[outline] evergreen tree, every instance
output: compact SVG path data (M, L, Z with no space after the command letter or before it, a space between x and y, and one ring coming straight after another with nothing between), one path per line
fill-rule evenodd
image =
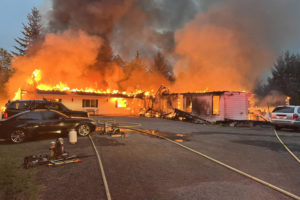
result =
M0 69L3 70L7 70L11 69L10 65L11 66L12 55L6 50L2 48L0 48Z
M5 93L5 89L4 85L8 80L10 76L12 73L11 65L12 55L5 50L6 49L0 48L0 86L1 84L0 91L0 95L6 94Z
M41 25L41 17L39 12L37 8L35 7L31 9L31 13L27 15L27 19L28 21L27 25L23 23L22 22L23 27L23 31L21 32L23 37L19 37L15 39L15 40L18 45L13 47L17 50L11 52L16 56L21 56L25 55L29 48L31 47L40 39L42 26Z
M261 96L265 96L269 94L273 90L278 91L287 96L291 97L291 104L300 104L300 54L292 54L286 51L283 55L278 58L272 70L272 76L268 80L266 85L259 85L255 91L257 95Z

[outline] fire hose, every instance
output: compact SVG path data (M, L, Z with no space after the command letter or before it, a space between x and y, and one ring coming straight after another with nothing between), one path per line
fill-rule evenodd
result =
M163 136L158 135L141 129L136 129L142 125L138 123L136 123L122 122L120 123L119 123L119 128L123 128L143 133L163 139L179 146L187 150L197 154L207 159L224 167L228 169L246 177L259 183L268 187L285 195L297 200L300 200L300 197L294 194L274 185L256 177L249 174L231 166L224 163L205 154L195 150L191 148L172 140ZM277 130L274 130L276 136L281 143L294 158L300 163L300 161L289 149L283 142L279 137L276 131ZM100 160L98 165L102 166L101 172L104 180L105 180L107 186L107 183L104 172L101 160ZM105 120L105 121L110 123L110 125L116 123L116 121L114 120ZM95 149L95 151L97 151L95 146L90 136L89 136ZM122 123L125 125L121 126L120 125ZM125 124L126 124L131 124L126 126ZM99 157L98 161L100 159L100 155ZM107 189L108 191L108 185L107 187L106 191ZM110 193L109 196L110 198Z
M104 184L107 200L111 200L111 196L107 180L104 169L102 161L100 155L94 142L91 136L89 134L89 138L92 144L92 145L97 157L99 167L101 174L102 179ZM128 129L141 126L142 125L138 123L122 122L120 123L118 123L118 128L123 128ZM108 126L112 127L114 123L115 125L116 123L116 121L111 119L107 119L105 120L97 120L97 124L100 125L104 125L108 124Z
M89 134L89 138L91 142L97 157L100 170L101 174L105 189L105 193L106 193L107 200L111 200L111 197L107 181L106 176L104 170L103 164L99 153L93 141L91 136Z
M276 130L274 128L274 132L276 136L279 141L289 153L298 163L300 163L300 159L289 149L281 139L278 134Z
M253 176L249 174L231 166L224 163L205 154L195 150L191 148L172 140L167 138L163 136L157 135L147 131L141 129L129 128L130 129L139 132L143 133L163 139L179 146L187 150L197 154L207 159L224 167L239 174L244 176L257 182L268 187L285 195L297 200L300 200L300 197L283 189L278 187L263 180Z

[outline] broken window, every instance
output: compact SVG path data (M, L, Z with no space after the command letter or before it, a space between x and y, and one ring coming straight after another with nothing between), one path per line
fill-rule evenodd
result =
M213 108L212 106L213 110L213 115L219 115L220 113L220 96L213 96Z

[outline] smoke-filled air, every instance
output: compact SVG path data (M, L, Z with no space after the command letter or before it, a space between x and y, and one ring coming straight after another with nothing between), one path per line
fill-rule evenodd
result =
M300 44L299 36L300 32L299 27L300 11L300 1L296 0L214 0L151 0L52 0L52 4L47 13L43 13L43 24L45 35L25 56L14 58L13 67L16 71L5 86L11 99L18 88L29 90L32 85L54 85L62 83L71 88L117 89L121 91L148 90L157 90L161 85L165 85L175 92L190 92L208 90L241 90L252 91L255 82L259 79L271 68L275 58L284 50L294 44ZM33 81L28 80L36 69L40 69L40 78ZM163 67L157 65L155 61L157 54L161 55L163 62Z

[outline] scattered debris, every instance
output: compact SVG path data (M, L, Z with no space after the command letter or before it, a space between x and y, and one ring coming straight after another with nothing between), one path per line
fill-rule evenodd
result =
M40 165L56 166L58 165L72 163L79 162L83 162L75 155L69 156L69 153L65 152L64 146L64 142L63 138L59 138L54 142L55 141L50 142L49 150L49 154L32 155L24 157L24 161L23 165L25 169L36 167Z
M186 112L175 108L174 113L175 111L175 115L174 119L182 120L187 121L194 122L192 123L206 124L210 124L210 122L201 118L198 116Z
M106 122L108 121L101 123L97 123L101 125L97 127L97 131L101 134L106 135L108 135L112 137L122 137L122 138L126 137L127 134L125 132L121 131L121 127L120 124L115 122L116 121L110 122Z

